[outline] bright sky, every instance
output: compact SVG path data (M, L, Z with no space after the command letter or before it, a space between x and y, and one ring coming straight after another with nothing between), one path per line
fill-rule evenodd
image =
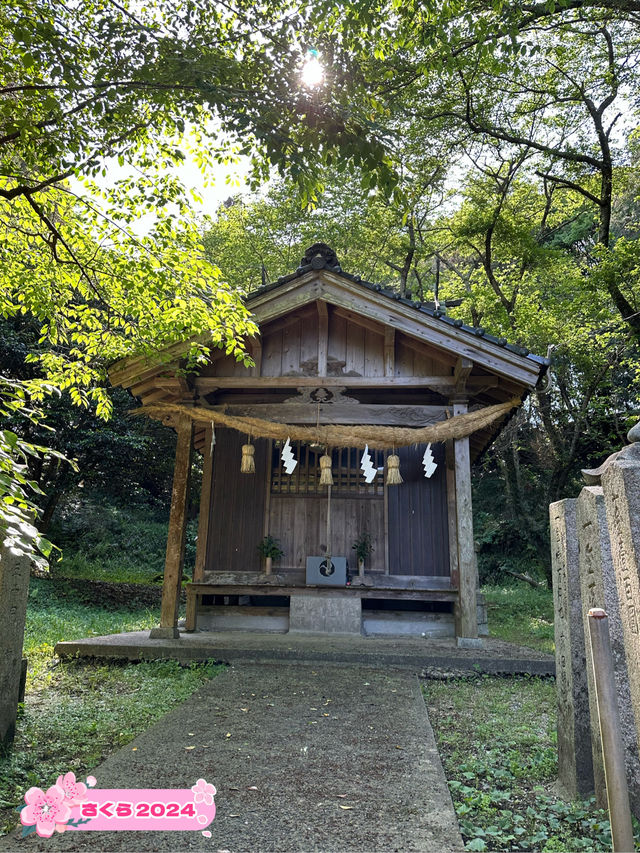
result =
M228 198L241 192L250 192L246 181L249 171L249 158L245 156L239 158L239 162L233 165L220 165L211 169L206 180L195 162L189 157L189 144L180 146L186 158L182 165L176 168L176 173L188 191L192 188L202 199L202 203L192 201L195 213L214 217L219 206ZM311 50L301 71L301 82L304 87L312 89L321 84L324 78L324 72L316 51ZM97 182L106 188L116 180L133 175L133 170L127 166L119 166L115 159L106 162L107 174L105 178L96 178ZM151 215L141 217L133 228L140 235L149 229L152 219ZM213 121L207 130L214 137L220 130ZM78 190L84 193L84 188Z

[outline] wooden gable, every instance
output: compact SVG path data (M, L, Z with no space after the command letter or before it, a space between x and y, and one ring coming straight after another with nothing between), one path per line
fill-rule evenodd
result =
M198 405L247 407L272 405L261 412L265 417L286 422L287 410L273 408L321 385L331 395L345 395L354 405L346 423L373 423L364 407L387 405L387 423L414 426L446 417L453 400L468 399L470 408L502 403L516 396L523 400L549 366L545 360L446 316L444 312L404 299L342 271L330 249L319 243L310 249L298 271L249 295L245 302L260 330L260 336L246 342L256 366L248 368L217 350L198 375L186 378L176 376L181 347L167 348L164 364L142 359L128 359L113 366L109 373L112 382L129 388L143 403L197 401ZM471 437L471 451L474 458L486 447L506 419ZM196 447L203 442L203 430L196 433ZM339 409L334 405L331 411L335 417Z

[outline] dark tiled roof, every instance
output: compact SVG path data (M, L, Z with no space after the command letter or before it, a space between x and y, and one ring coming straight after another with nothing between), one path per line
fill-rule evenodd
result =
M308 259L313 249L323 247L314 255L310 261L299 266L294 273L282 276L274 282L260 287L250 293L247 300L275 289L310 272L315 272L324 269L371 290L381 294L390 299L412 308L432 318L460 329L476 337L480 337L489 342L545 367L549 367L550 361L546 358L533 354L526 348L511 344L504 338L498 338L486 332L483 327L468 326L458 319L453 319L448 316L445 311L428 307L420 302L404 298L395 292L380 285L364 280L358 275L354 275L343 271L339 263L330 265L327 261L327 256L336 260L335 253L323 244L316 244L307 251L303 261Z

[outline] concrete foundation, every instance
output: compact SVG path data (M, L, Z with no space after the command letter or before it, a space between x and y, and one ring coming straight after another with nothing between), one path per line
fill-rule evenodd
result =
M364 610L362 614L362 632L367 636L394 636L399 637L408 636L441 637L453 637L455 633L454 619L453 614L441 613L423 613L412 611Z
M228 606L220 605L204 607L199 610L198 617L198 629L205 631L248 631L286 633L289 629L289 608L283 607Z
M300 595L291 594L290 602L289 632L294 633L302 632L311 633L321 633L357 635L361 634L362 615L361 602L360 598L339 598L334 595L319 593Z

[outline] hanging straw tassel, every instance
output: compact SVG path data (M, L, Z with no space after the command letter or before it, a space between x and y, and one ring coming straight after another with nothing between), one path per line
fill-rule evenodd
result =
M255 449L254 445L249 443L242 446L241 473L250 474L255 473L255 461L254 457Z
M394 454L388 456L387 461L386 485L398 485L403 483L399 468L400 464L400 460L398 456Z
M319 459L321 469L320 482L321 485L333 485L333 480L331 468L332 463L332 459L330 455L325 454Z

